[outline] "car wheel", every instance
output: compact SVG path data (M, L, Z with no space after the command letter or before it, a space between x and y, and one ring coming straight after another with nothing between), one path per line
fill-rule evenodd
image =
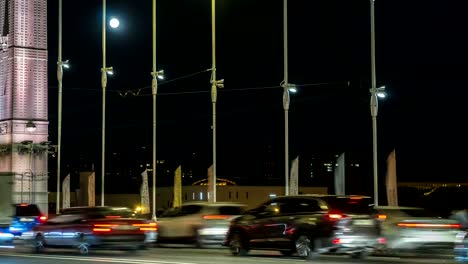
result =
M198 248L203 248L204 246L198 229L195 229L194 232L195 247Z
M80 254L85 255L89 254L89 244L87 243L81 243L78 247Z
M368 255L368 253L364 251L360 251L362 252L354 252L350 254L350 257L353 259L365 259Z
M245 244L243 238L240 233L235 233L230 240L229 247L230 245L230 250L233 256L243 256L247 255L248 251L248 250L245 246Z
M294 253L294 251L292 250L281 250L280 253L284 256L288 257L293 255Z
M44 239L42 235L40 234L39 234L33 239L32 244L34 254L35 253L40 253L44 251Z
M308 237L309 236L304 235L300 235L295 241L295 246L297 255L307 260L308 260L316 258L319 255L315 252L314 247L313 240Z

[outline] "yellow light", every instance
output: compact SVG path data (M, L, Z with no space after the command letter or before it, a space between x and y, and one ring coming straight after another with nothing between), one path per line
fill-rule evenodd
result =
M141 207L137 207L135 211L137 212L141 212L142 210L142 208Z

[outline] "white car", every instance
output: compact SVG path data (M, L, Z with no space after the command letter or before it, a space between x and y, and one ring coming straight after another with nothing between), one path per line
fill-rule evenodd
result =
M397 253L406 251L415 253L417 251L428 251L448 249L453 249L456 237L460 230L460 225L457 221L440 217L433 213L421 208L409 207L398 207L380 206L375 209L377 213L377 218L382 221L382 232L387 241L386 245L389 250Z
M241 215L246 210L246 205L237 203L219 203L199 202L185 203L179 208L173 208L166 211L158 219L158 244L169 243L195 244L198 248L206 245L222 245L226 236L231 220Z

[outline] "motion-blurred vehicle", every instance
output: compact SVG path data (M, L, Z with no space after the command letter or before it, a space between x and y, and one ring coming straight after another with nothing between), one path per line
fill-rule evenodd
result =
M9 247L7 248L13 247L14 236L11 233L7 232L0 231L0 248L2 248Z
M224 245L230 247L232 255L246 255L250 249L278 250L284 255L291 255L296 254L307 259L315 257L321 253L348 253L354 256L361 256L371 248L379 243L379 233L378 224L373 218L373 213L370 206L370 197L357 196L313 195L282 196L269 200L256 209L250 210L245 214L231 222L230 228Z
M434 213L422 208L410 207L398 207L380 206L375 208L376 216L382 223L382 232L387 241L387 248L390 252L395 254L407 252L415 253L419 252L423 253L438 250L453 249L456 237L460 230L461 225L455 220L443 218Z
M9 229L10 233L19 238L23 232L29 231L36 226L43 223L47 221L47 215L42 214L40 210L36 204L30 204L22 203L13 205L14 209L14 215L13 215Z
M172 208L163 213L158 219L158 237L157 244L170 243L194 244L198 247L210 245L222 245L225 239L231 220L241 215L246 210L246 205L238 203L218 202L220 203L198 202L185 203L179 208Z
M457 234L455 242L455 259L460 262L464 263L468 263L468 230L462 230Z
M32 246L35 252L40 252L45 248L49 247L66 248L77 248L83 254L87 254L90 248L97 248L131 250L143 249L145 246L146 232L153 232L157 230L156 223L143 219L135 218L134 212L128 208L124 207L106 207L75 207L62 210L61 214L51 219L40 225L33 227L31 231L23 232L21 239L28 245Z
M386 238L382 236L381 222L372 215L368 216L360 216L352 216L344 217L338 220L335 225L335 229L332 242L334 246L333 245L329 253L341 254L345 254L349 255L353 258L364 258L371 254L382 251L386 249Z

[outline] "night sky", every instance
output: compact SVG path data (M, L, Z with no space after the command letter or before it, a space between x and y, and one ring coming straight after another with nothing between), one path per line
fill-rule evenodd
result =
M421 1L376 0L376 62L377 84L387 86L388 97L379 103L378 129L379 174L385 176L387 154L395 147L397 160L397 176L400 181L466 181L466 114L468 44L466 33L468 4L464 1L446 0ZM344 152L359 160L367 177L372 180L372 126L369 105L370 69L370 8L368 0L289 0L289 82L299 85L299 93L293 94L290 110L290 156L337 154ZM219 90L217 112L218 175L243 174L250 176L249 170L261 164L269 148L278 162L278 171L282 176L284 163L284 118L281 82L283 78L282 0L217 0L217 79L225 79L225 88ZM160 83L158 92L157 121L158 159L170 159L176 163L195 155L208 167L212 160L210 79L211 55L210 0L158 0L157 68L165 70L166 80ZM151 149L152 122L151 73L152 68L151 1L108 0L108 16L120 17L121 28L107 31L107 64L115 68L115 77L109 77L107 99L107 153L134 157L143 145ZM81 160L94 162L100 173L101 137L101 105L100 68L102 64L101 35L101 1L64 1L63 18L63 58L71 60L72 68L63 75L63 164L75 164ZM50 140L57 141L57 82L56 77L58 0L49 0L48 4L49 86L49 102Z

